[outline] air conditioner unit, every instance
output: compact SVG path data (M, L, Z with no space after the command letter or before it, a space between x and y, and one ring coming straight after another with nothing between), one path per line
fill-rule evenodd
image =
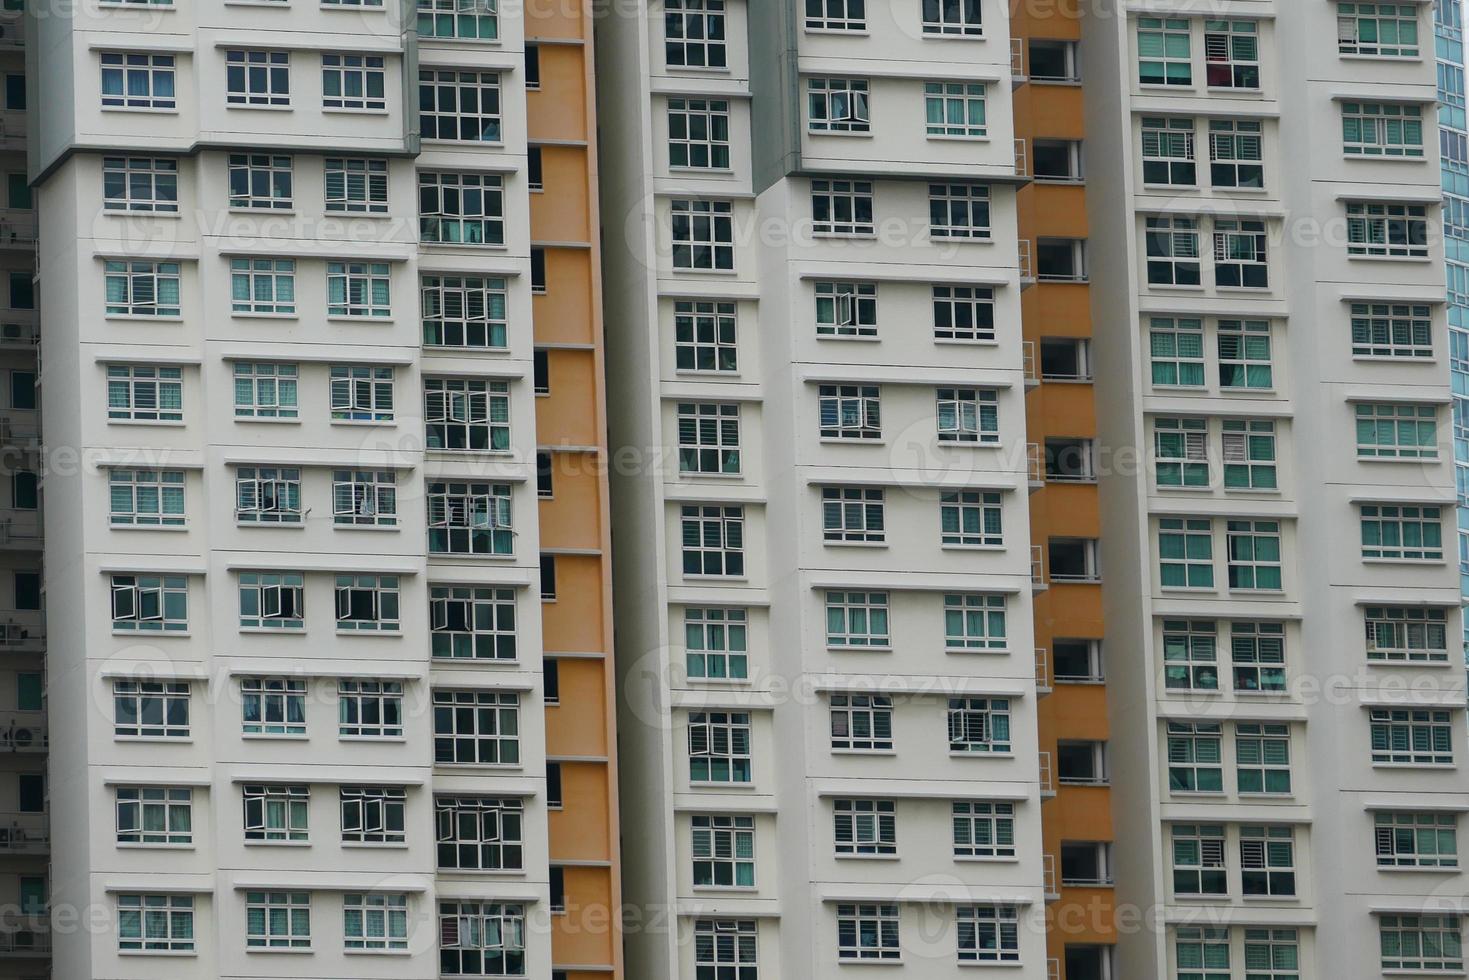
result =
M11 323L0 324L0 338L8 340L18 340L23 338L23 328L21 324Z
M16 727L12 732L12 743L17 748L25 748L35 744L40 744L42 740L42 732L26 727Z

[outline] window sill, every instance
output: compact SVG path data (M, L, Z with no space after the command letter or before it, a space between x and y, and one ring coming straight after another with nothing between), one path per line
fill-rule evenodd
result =
M1017 856L984 856L954 855L953 860L957 863L991 863L1018 864L1021 859Z
M816 341L866 342L871 343L880 342L882 338L875 334L841 334L829 332L825 333L817 332Z
M404 949L348 949L341 950L344 956L382 956L405 957L414 955L412 950Z
M179 630L175 631L165 630L123 630L113 629L110 634L116 637L125 637L139 639L150 639L174 637L178 638L189 638L193 635L190 630Z
M896 853L883 854L842 853L838 852L833 854L836 861L900 861L902 856Z
M832 748L829 752L833 755L864 756L896 756L897 752L893 749L864 749L842 748Z
M117 426L143 426L185 428L187 424L183 421L163 420L108 419L106 424Z
M1443 460L1439 455L1432 456L1412 457L1396 456L1365 456L1359 455L1354 458L1360 463L1370 464L1374 463L1395 464L1437 464Z
M824 547L847 548L885 549L889 546L886 541L852 541L829 539L823 539Z
M180 315L131 314L119 313L108 313L104 315L104 320L115 321L134 321L180 323L184 323L184 318Z
M808 126L806 132L808 136L817 137L827 137L872 139L876 136L871 129L859 130L813 129Z
M115 842L115 847L120 850L152 850L181 851L196 851L196 845L192 844L141 843L129 842Z
M1415 660L1395 659L1391 660L1373 657L1369 654L1366 659L1366 664L1370 667L1428 669L1438 669L1456 666L1447 657L1435 660Z
M241 732L241 738L247 740L272 740L295 741L309 741L309 735L303 732L298 734L276 733L261 733Z
M304 521L292 522L266 522L244 521L237 518L234 523L237 528L285 529L304 530L305 526Z
M280 208L269 206L251 206L245 205L231 206L226 209L227 213L239 215L255 215L275 217L283 216L288 217L294 217L299 215L293 204Z
M944 651L945 655L972 655L995 656L1008 656L1013 652L1008 648L965 648L945 647Z
M273 417L235 416L234 421L238 423L286 424L293 424L297 425L302 424L302 420L298 417L294 418L282 417Z
M1379 262L1402 263L1429 263L1431 260L1430 256L1400 256L1356 254L1348 253L1347 260L1355 262Z
M274 313L232 310L230 316L234 319L296 321L300 319L299 313Z
M1378 865L1376 869L1380 872L1393 874L1406 873L1447 874L1460 874L1465 870L1457 866L1451 867L1427 866L1390 866Z
M396 428L398 423L394 418L376 419L340 419L334 418L328 421L331 426Z
M1444 558L1432 559L1389 558L1363 557L1361 560L1363 564L1374 565L1421 566L1440 566L1448 563ZM1443 506L1447 508L1453 507L1452 503Z
M928 133L925 138L930 141L968 143L982 143L986 144L992 142L992 138L987 135L972 135L938 134Z
M256 848L271 847L305 848L312 846L312 842L308 840L299 841L283 840L257 840L247 839L242 842L245 847L258 847Z
M1017 757L1013 751L998 752L984 751L960 751L950 750L947 755L953 759L998 759L1012 760Z
M165 115L176 116L180 115L180 110L175 108L130 107L122 106L104 106L100 107L102 112L109 112L135 114ZM158 955L145 952L137 955Z
M186 532L191 529L189 525L150 525L128 524L109 524L110 529L114 531L130 532L147 531Z
M334 530L349 531L392 532L399 532L402 530L401 526L395 524L391 525L377 524L379 525L359 524L341 524L333 523Z
M829 652L838 654L847 653L867 653L867 652L888 654L893 652L893 647L889 645L833 645L828 643L825 649Z
M390 325L394 323L394 318L390 315L377 316L369 315L328 315L325 319L329 322L365 324L386 324Z
M181 220L183 216L179 211L148 210L144 209L114 208L108 208L104 206L103 217L115 217L130 220L140 218L160 218L176 220ZM100 7L113 6L128 9L138 9L134 4L126 3L124 4L99 4Z
M247 946L245 950L246 954L292 955L310 955L316 952L315 948L311 946L295 947L253 947Z
M701 472L688 472L680 471L679 476L680 481L699 480L712 480L724 482L733 481L741 481L745 480L745 474L738 472L733 473Z
M1155 283L1149 282L1146 284L1149 291L1158 292L1199 293L1204 293L1205 289L1201 284L1197 285L1165 283Z
M193 950L186 951L178 950L118 950L116 954L120 957L158 957L181 958L197 958L199 954Z
M370 849L393 850L404 850L408 849L407 841L385 842L344 841L339 845L345 849Z

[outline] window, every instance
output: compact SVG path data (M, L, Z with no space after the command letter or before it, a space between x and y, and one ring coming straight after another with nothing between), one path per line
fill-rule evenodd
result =
M940 493L941 542L944 546L995 547L1003 546L1002 506L1000 491L944 491Z
M956 858L995 858L1012 857L1016 854L1014 816L1015 804L1007 802L971 801L955 801L951 803L954 854Z
M509 382L447 378L426 378L424 382L426 408L427 448L431 450L489 452L505 452L510 450L509 401Z
M1370 709L1371 760L1375 763L1414 765L1453 765L1451 714L1446 710L1406 709Z
M420 172L418 176L419 194L420 236L423 243L498 246L505 244L504 227L503 180L500 175Z
M121 738L188 738L190 734L190 692L187 682L139 681L117 680L113 682L114 735Z
M309 949L311 945L310 924L310 895L306 892L276 892L248 891L245 896L247 927L246 934L247 948L295 949Z
M468 40L498 40L498 0L417 0L417 23L420 36L430 38Z
M109 474L110 521L113 526L151 527L168 526L181 526L185 525L185 473L181 470L148 470L110 469Z
M665 62L670 67L724 69L727 65L725 0L666 0L664 8Z
M117 921L118 949L123 952L165 953L170 952L193 952L195 948L194 915L194 897L190 895L124 893L117 896Z
M192 790L188 788L157 786L118 786L115 791L116 841L121 844L161 846L172 845L187 845L192 843Z
M754 980L758 975L757 937L758 929L756 920L731 920L699 919L694 922L695 980L727 980L731 978Z
M289 88L289 53L284 51L232 50L226 52L227 104L239 106L286 106L290 105Z
M547 762L545 771L546 787L546 804L548 809L564 809L564 797L562 781L562 764L555 762Z
M1422 110L1417 104L1343 102L1341 108L1342 118L1343 150L1347 155L1398 158L1420 158L1424 157Z
M108 392L108 419L118 421L151 422L181 422L183 418L182 405L182 369L174 367L158 367L146 365L114 365L107 366Z
M509 484L450 482L431 482L427 486L429 554L508 556L514 554L514 535L511 505L511 488Z
M434 764L515 766L521 763L519 733L519 696L513 692L435 690L432 695L434 726Z
M1353 357L1433 358L1431 331L1431 308L1426 305L1354 302L1350 306L1350 320Z
M1246 794L1288 795L1293 791L1290 765L1290 737L1288 724L1236 723L1235 728L1236 770L1239 793Z
M883 488L835 487L823 487L822 491L823 537L826 542L853 543L881 543L885 541L885 494Z
M1464 972L1462 917L1457 915L1379 915L1379 928L1382 969L1416 972Z
M1286 689L1284 624L1279 622L1254 622L1237 620L1232 623L1230 629L1231 654L1235 693L1283 693Z
M1363 558L1414 561L1443 561L1441 508L1434 506L1362 504L1360 508L1362 554Z
M732 271L734 267L734 240L732 203L724 201L673 200L671 204L672 254L673 268L686 271Z
M1171 828L1173 890L1176 895L1223 895L1227 893L1225 861L1225 833L1222 825L1173 824Z
M302 629L304 625L304 576L300 573L256 572L242 572L239 577L240 615L240 626L245 629Z
M1300 976L1299 936L1296 929L1245 928L1244 933L1243 954L1247 976L1255 980L1294 980Z
M423 322L423 342L426 347L481 349L504 349L507 345L506 285L505 279L474 276L424 275L421 284L421 299Z
M449 659L490 659L513 660L517 657L515 593L513 589L472 586L447 586L435 585L430 587L431 647L433 657Z
M236 471L236 520L240 523L269 524L300 524L303 518L301 503L301 470L293 468L238 467Z
M103 157L103 193L105 210L147 213L179 213L178 178L178 161L170 158L128 157Z
M1011 752L1010 731L1010 701L1005 698L958 697L948 699L948 728L951 753L1007 753Z
M1220 188L1263 188L1262 137L1262 125L1259 121L1232 119L1210 119L1209 125L1210 174L1212 186Z
M406 893L370 893L346 893L343 897L345 950L408 950L408 899Z
M739 475L741 470L740 431L740 409L738 403L678 403L676 413L680 473L695 475Z
M825 595L826 625L826 645L833 649L848 648L889 649L891 645L889 622L889 596L887 592L852 592L828 591Z
M1408 258L1426 258L1428 254L1428 233L1427 210L1425 205L1356 202L1348 202L1346 206L1348 241L1347 249L1348 255L1371 257Z
M818 402L821 438L845 440L875 440L881 438L880 389L876 386L840 385L819 385Z
M700 505L684 505L681 509L682 567L684 576L718 576L742 578L745 574L744 535L744 510L742 506Z
M1418 662L1444 662L1448 660L1446 610L1442 608L1416 607L1368 606L1364 609L1367 660Z
M397 477L395 471L334 470L332 476L333 524L340 527L392 527L397 525L396 507Z
M240 418L276 418L285 419L298 417L298 397L297 366L293 364L283 364L236 362L234 370L235 378L235 415Z
M936 414L939 442L998 445L1000 440L998 421L998 392L990 389L956 388L937 388L936 392L937 406Z
M491 871L519 870L523 868L523 801L517 798L469 797L441 797L435 799L437 866L442 870Z
M263 315L292 315L296 312L295 301L295 261L287 259L249 258L231 259L232 311L238 314Z
M931 137L964 138L981 138L987 135L985 84L976 82L926 82L924 86L927 134Z
M1210 620L1163 620L1162 630L1165 687L1170 691L1215 692L1219 691L1219 674L1216 624Z
M188 628L188 597L187 578L182 576L128 575L112 575L111 580L112 627L115 632L185 632Z
M530 279L531 291L533 295L545 295L547 291L547 283L546 250L542 247L533 246L530 251L530 258L531 272Z
M1158 544L1160 567L1160 583L1164 589L1198 588L1209 589L1214 588L1214 577L1212 551L1212 524L1209 519L1189 518L1161 518L1159 522Z
M405 840L405 812L406 792L403 786L342 786L339 791L341 832L343 841L356 843L402 844Z
M1195 155L1194 121L1190 118L1143 117L1141 124L1143 182L1150 185L1194 186L1197 182Z
M835 750L891 752L893 748L892 701L890 695L832 694L830 700L831 749Z
M180 263L174 262L107 260L105 266L106 315L110 316L175 317L180 316Z
M299 842L309 840L309 787L305 785L271 784L245 784L242 789L244 840L266 842Z
M982 342L995 340L993 288L981 286L947 286L933 285L932 292L935 340L941 342Z
M443 976L504 977L521 977L526 975L525 937L525 905L442 901L439 905L439 969Z
M807 79L807 127L810 132L833 132L866 133L871 131L868 82L861 79L815 77Z
M353 317L376 318L391 316L389 293L389 267L387 263L327 262L328 315L332 317Z
M1456 837L1457 814L1448 812L1389 812L1379 811L1374 813L1375 845L1378 867L1459 868Z
M1210 87L1255 90L1260 88L1260 68L1258 23L1250 20L1205 20L1204 25L1204 45L1206 65L1206 84Z
M386 109L386 97L385 57L378 55L348 54L322 54L323 107L328 109L349 110L382 111Z
M1210 485L1207 420L1202 418L1160 418L1153 419L1155 459L1155 478L1157 487L1206 488Z
M1416 58L1420 55L1418 36L1418 7L1410 4L1378 3L1337 3L1338 39L1339 54L1388 58Z
M103 108L159 110L176 110L176 95L175 56L171 54L154 54L105 52L100 55L101 65L101 104Z
M859 904L841 903L836 906L838 933L838 960L874 961L879 960L897 961L901 959L901 948L899 934L899 912L897 904Z
M738 349L736 339L736 305L732 302L678 300L674 305L676 369L681 372L736 372L738 368Z
M1152 285L1197 286L1201 284L1199 252L1198 219L1189 217L1146 217L1145 227L1147 282Z
M810 31L854 31L865 32L867 28L865 13L865 0L805 0L805 30Z
M891 801L839 799L833 801L835 853L839 855L893 855L897 854L895 804Z
M1268 321L1226 319L1218 322L1217 346L1219 359L1219 382L1222 389L1269 389L1273 386L1270 329Z
M922 9L924 35L959 36L977 37L983 34L980 0L923 0Z
M433 140L499 143L502 138L499 73L493 72L442 70L419 70L419 122L423 140Z
M818 281L813 284L815 300L816 332L818 336L835 337L875 337L877 333L877 285L871 282L848 282Z
M717 784L751 783L751 718L747 712L690 712L688 726L688 748L691 782Z
M1239 828L1239 846L1241 866L1242 891L1245 896L1295 896L1294 844L1293 829L1288 826L1262 826L1246 825Z
M754 847L755 843L754 818L749 816L728 816L696 815L691 818L691 849L694 887L753 888L755 884Z
M1202 320L1194 318L1151 317L1149 321L1149 343L1152 384L1156 386L1181 387L1203 387L1205 379Z
M1226 490L1273 490L1277 489L1275 423L1271 420L1224 419L1222 423L1222 439L1224 486Z
M541 87L540 64L540 46L536 44L527 44L525 48L525 86L528 91L538 91Z
M1213 246L1216 287L1245 288L1268 288L1268 273L1265 226L1263 221L1253 220L1215 218L1213 224Z
M239 209L290 210L293 206L293 162L291 156L259 154L231 154L228 159L227 174L230 208Z
M1146 85L1192 86L1189 21L1185 19L1164 19L1153 17L1139 17L1137 32L1139 63L1139 83Z
M1225 927L1191 927L1179 926L1174 929L1174 941L1178 980L1228 980L1232 976L1230 964L1230 930Z
M1047 82L1079 82L1077 42L1030 38L1026 55L1029 80Z
M956 652L982 650L1004 650L1008 648L1006 617L1006 596L996 593L961 593L944 595L945 652Z
M689 678L710 679L744 679L748 677L748 653L747 610L739 608L691 607L684 610L686 667Z
M1078 239L1038 238L1035 242L1035 273L1038 281L1073 282L1085 282L1088 278L1086 267L1086 241ZM1072 341L1083 345L1086 341Z
M305 706L305 681L300 679L260 678L241 678L242 729L245 734L268 735L306 735Z
M388 211L388 162L382 159L327 157L324 162L325 210L329 213L382 214Z
M935 238L970 240L989 240L991 232L990 219L989 186L980 184L929 184L929 205L930 235Z
M1228 584L1231 590L1246 591L1254 590L1280 591L1282 587L1280 523L1275 521L1254 521L1228 520L1227 527Z
M674 168L730 170L730 125L729 102L724 100L669 98L667 109L670 166Z
M549 362L550 358L549 350L538 348L533 351L533 387L535 396L550 395L550 369Z
M338 702L339 738L402 738L403 694L401 682L391 681L343 679L338 681Z
M1355 407L1357 457L1373 459L1438 459L1437 406L1426 404L1359 403Z
M986 964L1004 963L1015 964L1020 963L1019 940L1019 912L1015 906L982 905L956 907L958 961Z
M873 194L871 181L813 180L811 184L812 198L812 231L819 235L872 235L875 230L873 211Z
M557 596L556 577L556 559L554 555L543 553L539 554L539 596L544 601L555 601Z
M1174 793L1223 793L1222 744L1222 730L1218 723L1190 723L1169 721L1166 728L1170 791Z
M331 417L333 421L392 421L394 417L393 404L393 368L364 365L331 365L330 370L330 397Z

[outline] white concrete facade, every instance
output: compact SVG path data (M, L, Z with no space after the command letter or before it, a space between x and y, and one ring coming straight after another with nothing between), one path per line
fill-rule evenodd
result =
M1111 5L1084 20L1081 60L1088 110L1088 179L1093 243L1092 287L1101 440L1118 464L1101 476L1108 651L1111 713L1119 907L1151 915L1159 927L1119 931L1119 977L1246 977L1275 956L1274 976L1361 977L1463 969L1456 941L1466 923L1461 861L1430 854L1465 839L1465 697L1455 552L1453 472L1430 5L1395 8L1381 47L1352 4L1229 1L1213 4ZM1373 338L1371 317L1397 317L1398 342ZM1390 414L1410 425L1377 427Z
M633 457L613 472L622 788L626 809L625 897L647 917L667 913L668 928L628 930L628 972L645 978L712 977L719 966L755 965L763 977L837 977L856 964L884 975L955 977L987 962L1024 977L1046 977L1022 355L1006 5L987 1L949 37L923 27L920 4L851 4L852 20L807 27L803 4L703 1L622 8L599 21L599 90L602 133L612 440ZM927 132L924 85L951 85L984 104L983 124L953 138ZM961 855L952 830L956 805L1004 810L1009 854ZM946 338L934 327L934 290L977 290L993 326ZM1004 715L989 751L966 751L962 730L946 745L951 699ZM930 217L948 187L984 204L983 232L946 238ZM945 600L1002 610L1006 628L972 643L946 633ZM984 418L967 442L940 438L940 389L964 389ZM988 952L968 947L969 923L1015 915L1017 928ZM745 868L711 869L702 851L724 839L751 852ZM831 99L837 132L811 117L813 83L862 97ZM687 248L685 215L722 217L707 248ZM846 843L847 811L868 813L874 839ZM944 544L944 495L972 509ZM738 640L711 639L710 618L741 624ZM718 137L684 139L691 111ZM827 216L816 198L825 190L843 198ZM890 700L867 732L871 696ZM724 934L732 953L698 939ZM735 751L721 748L732 724Z
M551 967L538 563L524 39L519 16L479 7L456 22L477 37L420 36L413 5L291 2L88 6L68 18L37 19L31 77L46 109L32 119L41 213L47 444L74 464L49 482L47 590L53 635L49 700L69 721L55 742L50 803L65 846L53 857L52 915L81 915L89 926L56 945L55 976L125 978L549 976ZM426 296L468 289L491 310L459 318L477 339L437 341L454 314L434 312ZM129 803L177 791L143 811L139 833ZM458 695L476 706L456 714L442 699ZM439 221L419 201L448 202ZM137 722L124 701L145 696ZM424 126L456 125L455 140Z

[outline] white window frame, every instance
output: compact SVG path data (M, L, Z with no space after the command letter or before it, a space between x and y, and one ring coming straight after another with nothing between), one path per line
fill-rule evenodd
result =
M323 108L331 111L381 113L386 111L386 61L385 56L359 53L322 53ZM342 3L344 0L323 0L329 3ZM359 6L364 0L357 0ZM378 6L383 0L376 0Z
M284 108L291 106L290 87L290 52L285 50L257 49L227 49L225 53L226 71L226 105L232 108Z

